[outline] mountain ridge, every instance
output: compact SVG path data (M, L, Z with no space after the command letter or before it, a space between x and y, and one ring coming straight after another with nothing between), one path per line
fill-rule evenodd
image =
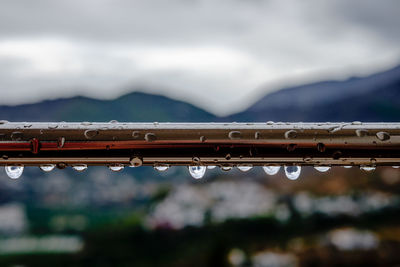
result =
M400 65L391 69L364 77L352 77L343 81L324 81L286 88L268 94L243 111L223 118L223 120L230 121L265 121L269 120L292 121L350 121L354 120L371 121L400 121L400 101L398 100L400 96Z
M331 80L321 81L289 87L286 87L265 95L264 97L257 101L246 110L255 110L267 106L272 106L280 104L281 100L276 98L276 96L284 97L288 94L297 96L297 98L285 99L287 101L291 104L295 104L298 106L305 106L322 99L329 100L329 97L336 96L332 100L336 101L342 98L346 98L350 95L364 94L375 89L376 87L390 84L394 81L398 81L400 77L400 65L399 65L391 69L362 77L350 77L344 80ZM341 93L329 91L329 89L338 89L338 85Z
M81 96L42 101L37 103L12 106L0 106L0 119L12 121L88 121L101 122L113 120L128 122L144 122L148 121L171 122L259 121L259 122L271 120L284 121L350 121L354 120L371 121L400 121L400 65L389 70L364 77L352 77L343 81L323 81L286 88L267 94L244 111L224 117L219 117L192 104L162 96L135 91L110 100L104 100Z
M45 100L37 103L12 106L0 106L0 115L2 119L12 121L87 121L102 122L111 120L126 121L136 121L140 122L151 121L184 121L192 119L199 121L213 121L216 116L191 104L182 101L174 100L165 96L149 94L138 92L132 92L111 100L103 100L80 96L50 100Z

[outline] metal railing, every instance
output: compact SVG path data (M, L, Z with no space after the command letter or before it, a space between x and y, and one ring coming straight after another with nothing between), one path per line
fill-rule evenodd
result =
M121 123L114 121L107 123L93 123L89 122L73 123L41 123L0 121L0 166L33 166L54 165L61 169L67 166L107 165L116 170L120 167L149 165L161 168L176 165L199 166L219 166L225 168L236 166L275 166L279 165L296 166L355 166L373 167L382 165L395 166L400 165L400 123L364 123L358 122L340 123L210 123Z

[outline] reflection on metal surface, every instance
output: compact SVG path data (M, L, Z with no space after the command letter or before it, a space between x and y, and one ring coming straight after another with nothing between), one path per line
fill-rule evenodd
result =
M124 166L171 166L176 165L197 166L218 166L222 167L243 166L289 165L328 166L376 166L383 165L398 166L400 161L400 123L274 123L270 122L264 123L120 123L116 122L104 123L15 123L2 121L0 125L0 165L7 166L21 165L30 166L50 165L54 164L58 167L89 165Z

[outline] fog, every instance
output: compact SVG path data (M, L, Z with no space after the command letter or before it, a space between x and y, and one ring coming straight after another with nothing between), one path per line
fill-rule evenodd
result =
M135 90L160 94L187 101L222 116L243 109L268 92L285 86L328 79L345 79L350 76L365 75L392 67L400 62L399 2L394 0L380 1L309 1L305 4L297 1L248 1L174 0L166 2L156 1L41 1L2 1L0 5L0 88L2 95L0 104L10 105L78 95L110 99Z

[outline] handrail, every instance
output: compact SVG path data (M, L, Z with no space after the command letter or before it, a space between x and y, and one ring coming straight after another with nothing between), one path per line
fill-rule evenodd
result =
M103 123L82 122L74 123L60 122L56 123L28 122L14 122L0 121L0 165L14 165L37 166L45 164L54 164L60 168L77 164L137 166L146 165L178 165L225 166L250 165L254 166L275 165L340 166L352 165L363 166L400 165L400 123L363 123L359 122L339 123L285 123L279 122L251 123L121 123L114 121Z

